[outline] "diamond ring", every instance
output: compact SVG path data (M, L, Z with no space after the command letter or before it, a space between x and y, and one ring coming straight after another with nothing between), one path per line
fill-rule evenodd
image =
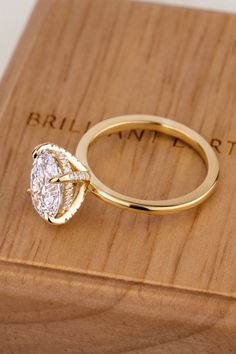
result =
M48 143L37 146L33 151L33 163L31 174L30 190L33 206L41 217L49 223L57 225L66 223L76 212L80 207L88 191L93 193L100 198L109 203L122 208L132 211L153 214L165 214L174 213L194 207L206 200L214 191L218 181L219 173L219 164L215 152L206 140L195 131L180 123L166 118L146 115L126 115L102 121L89 129L79 142L74 156L62 148ZM88 151L91 144L99 137L127 129L147 129L161 132L171 136L176 137L188 144L198 153L205 163L207 171L205 179L196 189L189 193L176 198L164 200L144 200L130 197L119 193L111 189L104 184L96 177L88 163Z

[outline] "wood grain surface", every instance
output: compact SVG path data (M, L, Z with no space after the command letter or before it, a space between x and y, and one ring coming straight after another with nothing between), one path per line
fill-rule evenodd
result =
M40 0L33 14L0 87L0 148L1 154L0 177L0 258L1 262L0 323L1 353L51 353L54 347L56 353L208 353L234 353L236 349L236 304L236 211L236 18L232 15L117 0ZM169 216L147 216L120 210L89 195L76 216L63 227L52 227L44 223L33 210L30 198L26 192L32 162L31 149L43 142L56 143L74 153L77 143L88 127L114 115L144 113L168 117L188 125L204 136L213 146L219 158L221 170L219 186L216 192L206 203L192 210ZM186 193L199 184L204 177L205 167L195 152L180 142L153 132L128 131L103 138L92 147L90 157L94 171L107 184L118 191L142 198L166 198Z

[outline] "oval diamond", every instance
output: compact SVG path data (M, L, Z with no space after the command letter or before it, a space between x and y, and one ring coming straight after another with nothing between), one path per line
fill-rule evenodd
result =
M56 176L61 174L61 170L56 160L50 152L46 150L42 150L38 155L34 161L33 166L31 172L31 195L33 204L36 210L42 218L46 219L48 217L46 216L55 217L59 210L62 201L63 195L63 188L62 184L54 184L49 182L50 179Z

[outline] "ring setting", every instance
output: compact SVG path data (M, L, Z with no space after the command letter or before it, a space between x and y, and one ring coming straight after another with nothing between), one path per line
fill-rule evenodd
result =
M31 172L30 185L30 191L33 205L35 209L42 218L52 224L62 224L69 220L79 208L83 201L89 185L90 175L86 167L77 159L64 149L53 144L46 143L38 146L34 149L32 154L33 160L33 164Z
M161 117L146 115L126 115L105 120L95 125L87 131L80 141L76 149L75 156L64 149L53 144L48 143L37 146L33 151L33 163L31 174L30 190L33 206L41 217L46 221L52 224L57 225L66 223L76 212L80 207L83 202L87 192L89 191L106 202L115 206L131 211L152 214L169 214L178 212L192 208L204 202L214 191L218 182L219 174L219 162L213 149L210 145L200 134L179 122ZM173 137L176 137L188 144L199 154L206 166L206 176L202 183L192 191L184 195L175 198L164 200L146 200L134 198L117 192L105 185L93 172L88 160L88 152L91 144L95 142L99 137L128 129L144 129L157 131Z

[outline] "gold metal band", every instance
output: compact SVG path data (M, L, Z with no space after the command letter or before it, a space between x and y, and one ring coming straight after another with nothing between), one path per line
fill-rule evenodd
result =
M88 169L91 175L91 182L90 180L91 191L96 195L107 202L119 207L139 212L144 212L152 214L168 214L191 208L201 203L209 197L215 188L219 175L219 164L215 153L210 145L203 137L193 130L182 124L172 120L160 117L148 115L126 115L102 121L94 126L83 136L78 145L76 151L76 156ZM88 154L89 146L101 136L128 129L144 129L157 131L180 139L190 145L201 157L205 163L207 169L207 173L205 179L199 187L187 194L176 198L165 200L145 200L133 198L116 192L105 185L94 175L88 162Z

